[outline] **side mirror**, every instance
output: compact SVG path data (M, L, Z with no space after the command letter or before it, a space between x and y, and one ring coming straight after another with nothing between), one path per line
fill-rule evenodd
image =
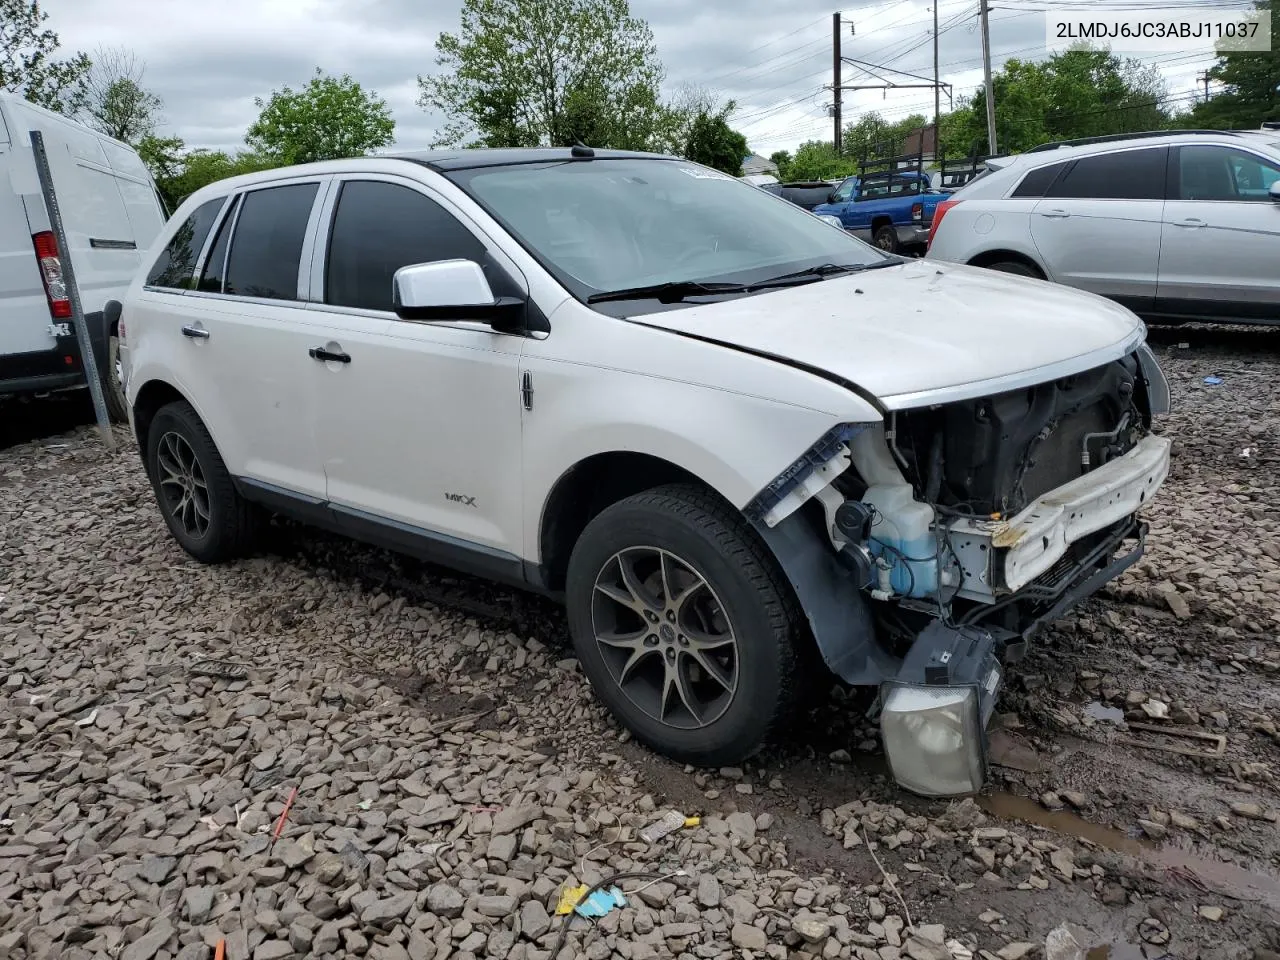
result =
M471 260L448 260L409 265L399 268L393 276L393 298L397 315L404 320L429 321L478 320L490 323L497 330L512 331L521 328L525 306L523 300L513 297L495 297L480 265Z
M1269 194L1270 198L1273 202L1280 203L1280 178L1272 183L1269 189Z

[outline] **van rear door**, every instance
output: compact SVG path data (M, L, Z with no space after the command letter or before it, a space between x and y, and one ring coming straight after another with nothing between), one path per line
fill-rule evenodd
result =
M50 329L52 321L25 208L22 199L13 187L11 176L15 165L31 165L31 150L23 148L23 140L14 141L19 135L0 110L0 357L53 350L58 344ZM26 179L36 176L33 168Z
M82 307L87 314L101 311L108 299L120 299L141 262L132 224L119 185L120 181L110 165L102 138L78 124L27 107L13 112L32 114L33 128L42 130L54 185L75 271Z

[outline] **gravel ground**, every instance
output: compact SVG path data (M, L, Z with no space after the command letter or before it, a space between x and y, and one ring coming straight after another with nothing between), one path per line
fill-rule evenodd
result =
M1276 671L1280 669L1280 331L1186 328L1152 333L1174 390L1175 469L1150 511L1149 556L1103 595L1057 626L1014 669L1001 702L991 788L975 801L929 803L892 788L872 734L836 688L793 735L743 768L701 773L672 764L630 743L595 704L571 656L562 614L550 604L286 524L274 529L260 556L224 569L197 566L167 537L127 434L117 457L107 457L77 400L0 408L0 802L0 957L204 958L224 939L227 959L344 956L446 960L549 958L564 929L554 909L561 889L623 873L627 903L596 922L574 921L559 957L919 960L1084 956L1057 943L1068 934L1094 957L1275 958L1280 944L1280 864ZM638 831L672 808L702 820L650 844ZM1158 748L1171 745L1218 756L1187 756Z

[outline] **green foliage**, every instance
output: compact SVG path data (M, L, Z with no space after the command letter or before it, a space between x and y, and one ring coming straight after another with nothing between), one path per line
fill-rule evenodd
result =
M844 153L855 158L887 158L907 153L905 142L910 136L928 125L928 120L921 114L913 114L891 124L874 111L863 115L856 123L850 124L844 128L842 145Z
M1079 47L1057 54L1042 63L1010 59L993 79L998 147L1001 152L1018 152L1048 141L1164 128L1170 115L1164 106L1165 84L1157 68L1129 58L1123 59L1109 52ZM985 92L980 88L942 121L942 146L948 157L987 152Z
M187 151L181 138L150 135L142 139L137 146L139 154L152 173L158 188L171 212L188 196L206 185L228 177L269 169L281 165L276 158L248 152L240 152L235 155L199 148Z
M1239 41L1229 40L1218 44L1218 62L1209 72L1210 79L1225 85L1224 91L1197 105L1186 119L1188 125L1207 128L1257 129L1264 120L1280 120L1280 52L1232 51ZM1264 1L1256 4L1255 19L1269 18L1273 44L1280 43L1280 4Z
M778 171L777 177L781 181L786 182L792 179L790 172L793 161L791 154L785 150L779 150L770 155L769 160L777 167Z
M856 172L858 164L856 158L847 154L837 155L832 141L808 141L798 148L789 166L787 180L815 180L838 179Z
M686 159L717 169L735 176L741 175L742 161L749 153L746 137L730 127L726 118L736 106L732 101L716 113L700 112L693 118L682 154Z
M361 156L393 142L395 124L385 100L365 90L347 74L337 77L327 76L318 68L306 87L296 91L287 86L271 94L269 100L254 99L262 113L246 132L246 142L256 154L270 159L275 166Z
M441 33L436 45L439 74L418 78L420 107L438 110L449 118L432 145L509 146L569 145L577 139L594 146L632 148L670 143L678 125L662 106L658 95L663 73L650 27L631 15L628 0L463 0L459 34Z
M60 39L53 31L43 27L48 15L41 10L38 0L0 0L0 89L18 94L30 101L56 111L72 114L83 107L86 91L86 77L91 65L89 57L82 52L68 59L54 59Z

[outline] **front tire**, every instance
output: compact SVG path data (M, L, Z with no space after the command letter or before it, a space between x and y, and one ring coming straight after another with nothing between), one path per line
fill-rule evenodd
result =
M161 408L154 417L147 434L146 464L160 510L171 533L187 553L203 563L220 563L235 559L247 553L252 543L256 520L253 507L236 492L232 479L207 429L193 408L187 402L173 402Z
M108 346L107 369L100 372L103 396L108 414L111 420L118 423L128 422L128 406L125 396L119 353L119 337L113 334L109 337Z
M647 746L676 760L709 767L734 764L753 754L790 715L794 704L799 615L775 562L739 513L698 487L673 484L638 494L608 507L588 524L571 555L566 584L569 623L579 661L596 694L619 721Z

